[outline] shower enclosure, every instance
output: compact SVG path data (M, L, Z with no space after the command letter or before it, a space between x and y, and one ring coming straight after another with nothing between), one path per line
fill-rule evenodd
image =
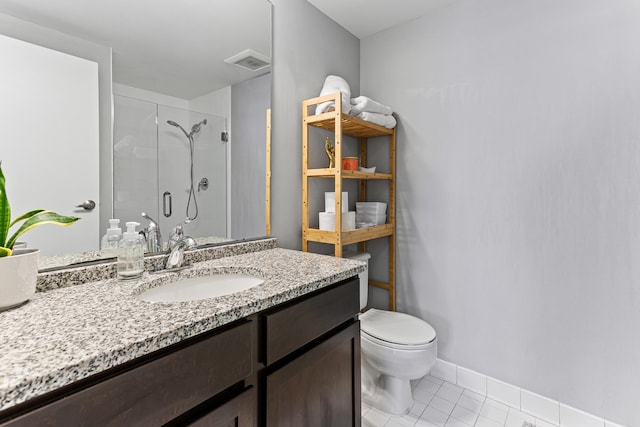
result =
M165 242L176 225L183 224L185 234L195 237L227 237L226 161L227 147L221 136L226 130L226 120L222 117L167 106L122 96L114 95L114 217L121 219L121 227L127 221L135 221L147 225L140 213L145 212L159 222Z

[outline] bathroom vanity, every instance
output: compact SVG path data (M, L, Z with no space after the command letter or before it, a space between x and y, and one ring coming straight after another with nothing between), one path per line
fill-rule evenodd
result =
M262 272L264 285L240 293L209 300L170 304L149 304L135 297L148 287L176 279L170 277L146 278L130 283L109 280L44 292L28 304L12 312L0 313L0 326L10 329L37 311L52 325L44 328L65 328L55 316L65 317L58 308L49 306L79 292L75 307L67 306L74 316L65 320L71 324L60 336L47 329L29 344L27 339L1 343L0 363L9 367L0 378L1 426L64 425L152 426L167 425L218 426L297 426L360 426L360 370L359 293L357 273L364 268L357 262L279 249L272 249L197 263L185 276L247 268ZM32 347L11 352L10 344L22 344ZM79 322L75 315L92 313L93 318ZM104 325L110 310L114 320L112 327ZM65 360L64 355L72 348L78 352ZM91 330L72 332L80 324ZM68 340L66 348L59 348L63 337ZM35 320L24 331L42 324ZM93 295L85 308L77 306ZM94 339L89 346L86 341L91 335ZM109 329L113 336L104 336ZM14 360L25 354L24 360ZM92 347L82 349L79 344Z

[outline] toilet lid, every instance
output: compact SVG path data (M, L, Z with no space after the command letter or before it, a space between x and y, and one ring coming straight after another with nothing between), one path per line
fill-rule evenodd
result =
M436 338L436 332L429 324L422 320L413 316L407 314L374 309L370 309L360 315L361 326L361 330L367 334L377 339L392 343L407 345L415 345L426 344L432 341Z

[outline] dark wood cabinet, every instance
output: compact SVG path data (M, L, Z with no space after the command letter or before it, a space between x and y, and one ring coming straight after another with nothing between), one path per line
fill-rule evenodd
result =
M189 427L252 427L257 425L256 414L256 389L252 387L203 416L190 423L186 424Z
M175 348L159 351L128 364L106 371L86 384L72 385L49 394L16 410L27 409L31 406L37 407L3 424L7 427L30 426L158 426L166 423L194 408L254 373L253 355L254 351L253 335L254 322L243 320L213 333L205 334Z
M360 400L360 334L359 323L356 316L359 311L359 282L357 278L326 288L264 313L261 317L264 343L261 347L261 360L266 367L260 372L263 388L264 425L268 427L325 427L360 426L361 405Z
M0 427L39 426L190 426L194 427L305 426L360 426L360 355L358 278L353 278L336 284L192 338L0 412Z
M264 337L266 344L261 347L264 351L261 360L268 366L315 340L346 322L353 321L359 310L359 280L350 280L295 300L290 304L270 310L262 315L264 324Z
M353 323L329 338L273 372L266 376L266 426L271 427L323 427L360 426L361 409L360 400L360 348L359 323Z

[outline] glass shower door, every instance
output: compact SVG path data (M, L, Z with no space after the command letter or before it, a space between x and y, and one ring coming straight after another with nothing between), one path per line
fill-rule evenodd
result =
M184 234L194 237L226 237L227 232L226 215L227 211L226 166L226 143L221 140L221 134L226 131L225 118L166 106L158 105L158 181L159 221L166 240L177 224L184 224ZM193 139L193 165L191 161L191 149L188 134ZM193 168L193 182L190 181ZM199 130L195 128L200 123Z
M140 217L143 211L159 222L165 243L176 225L184 223L187 217L194 219L184 226L185 234L194 237L214 237L225 238L227 234L227 164L227 146L221 139L221 134L226 131L226 120L222 117L165 106L151 102L115 95L114 100L114 217L121 219L121 228L127 220L140 222L144 228L148 222ZM188 134L193 138L193 191L191 191L191 149ZM181 126L185 131L174 125L169 125L168 120ZM194 131L193 126L200 123L199 130Z

